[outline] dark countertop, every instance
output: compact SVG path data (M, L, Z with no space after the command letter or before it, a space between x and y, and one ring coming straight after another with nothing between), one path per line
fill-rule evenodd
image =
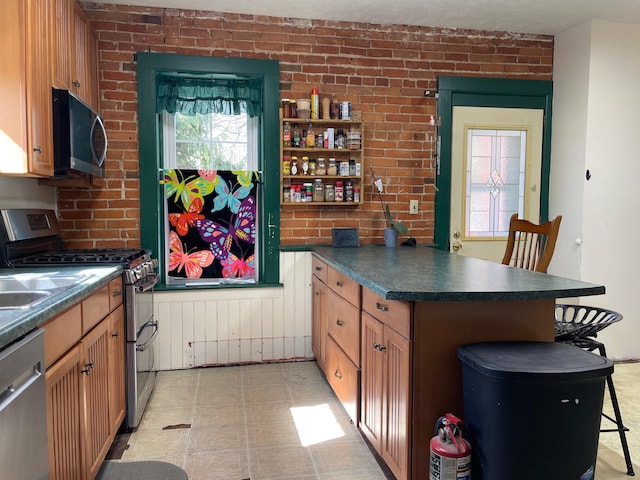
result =
M19 269L0 269L0 275L7 275L28 273L43 274L50 272L63 272L69 275L89 275L86 280L62 292L52 296L46 300L30 308L22 309L0 309L0 349L13 342L54 316L80 301L84 298L105 285L118 276L122 274L123 270L121 266L99 267L85 267L42 268L34 269L23 268Z
M605 294L604 286L511 267L496 263L455 254L426 247L407 247L387 248L383 246L364 246L357 248L314 247L313 251L329 265L380 296L392 300L415 301L482 301L531 300L574 297Z

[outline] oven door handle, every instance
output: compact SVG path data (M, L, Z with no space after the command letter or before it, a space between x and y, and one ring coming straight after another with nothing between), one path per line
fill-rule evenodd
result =
M159 281L159 276L157 273L152 276L147 277L143 280L134 285L136 290L139 292L145 292L152 289Z
M145 343L141 344L136 343L135 350L138 352L144 352L152 341L153 341L156 336L158 332L158 322L152 319L147 322L140 330L141 333L145 328L154 327L154 331L149 338Z

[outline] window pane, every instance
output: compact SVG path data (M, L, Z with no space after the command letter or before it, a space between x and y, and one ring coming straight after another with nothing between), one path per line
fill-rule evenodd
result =
M186 169L211 169L211 164L209 148L209 144L205 143L180 143L176 142L176 155L179 168Z
M192 116L186 116L178 113L175 114L176 136L176 141L208 141L210 138L210 130L209 119L205 116L200 115Z

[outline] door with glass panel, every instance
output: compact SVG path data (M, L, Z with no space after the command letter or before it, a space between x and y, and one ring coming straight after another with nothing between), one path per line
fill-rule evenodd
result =
M510 218L514 213L535 223L539 223L540 207L543 119L543 111L535 109L470 107L453 107L452 128L452 171L450 229L450 248L454 253L500 262L505 250Z

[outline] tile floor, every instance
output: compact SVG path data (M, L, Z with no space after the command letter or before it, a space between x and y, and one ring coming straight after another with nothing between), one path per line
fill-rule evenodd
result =
M120 443L126 442L122 460L164 460L183 467L191 480L384 480L385 476L354 426L329 388L315 362L300 362L159 372L157 387L139 428L129 436L120 436ZM627 434L636 472L640 473L640 404L634 401L640 392L640 363L616 365L614 380L619 395L624 421L632 430ZM617 433L602 433L600 439L597 472L598 480L628 479ZM605 394L605 411L611 407Z

